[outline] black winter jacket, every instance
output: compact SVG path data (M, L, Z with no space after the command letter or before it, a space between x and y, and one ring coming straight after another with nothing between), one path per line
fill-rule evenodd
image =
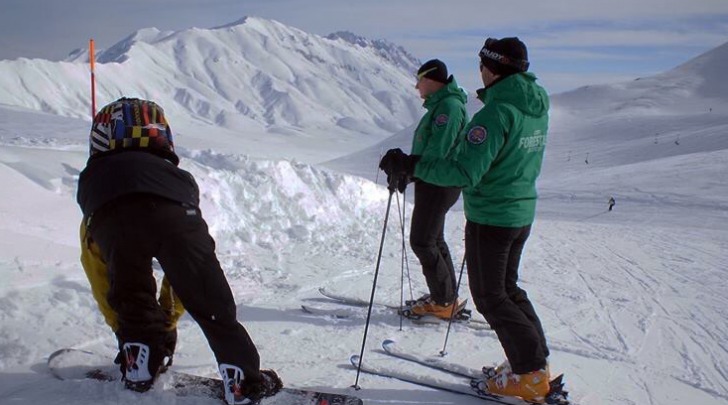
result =
M89 159L86 167L79 176L77 199L83 213L87 217L106 204L124 195L140 193L157 195L187 205L197 207L199 203L199 189L192 175L188 172L179 168L172 163L154 154L143 151L121 151L117 153L95 155Z

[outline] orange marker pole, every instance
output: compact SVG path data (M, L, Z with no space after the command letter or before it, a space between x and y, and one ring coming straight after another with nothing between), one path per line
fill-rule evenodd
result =
M95 116L96 110L95 85L95 53L94 40L90 38L89 45L89 58L91 77L91 95L92 121Z

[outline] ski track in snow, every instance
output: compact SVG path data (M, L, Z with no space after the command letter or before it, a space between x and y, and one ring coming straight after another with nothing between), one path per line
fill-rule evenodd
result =
M662 403L654 379L666 379L714 397L727 399L725 325L712 319L725 312L721 292L728 287L722 276L728 241L724 232L712 231L708 239L698 231L643 226L637 231L624 224L569 222L539 218L524 256L521 280L540 310L553 353L552 365L565 373L575 400L633 401L636 394L648 403ZM331 386L331 370L342 378L333 388L345 390L352 375L342 363L357 348L365 318L335 319L305 315L298 307L303 300L318 297L317 288L325 285L367 297L387 194L380 189L366 200L348 195L367 184L301 164L261 161L207 153L190 154L185 166L202 180L203 211L218 242L218 252L239 304L240 318L258 340L265 366L276 368L292 386ZM29 366L42 374L41 360L56 347L69 346L113 353L113 339L97 311L81 269L73 254L66 253L49 268L49 259L20 256L0 262L0 273L13 280L0 289L0 319L4 327L0 333L1 373ZM401 233L398 214L394 211L387 231L377 301L399 302ZM175 368L201 374L215 374L203 336L187 316L180 323L180 342ZM405 332L399 332L399 319L387 310L374 311L369 342L396 335L430 346L441 339L443 328L405 324ZM473 346L479 354L473 368L502 357L493 331L474 331L454 326L449 352L461 355ZM633 388L623 393L606 392L596 395L584 391L584 387L601 385L578 372L581 362L609 363L611 370L600 378L622 385L627 377ZM462 258L463 217L461 212L452 212L446 230L457 262ZM92 398L123 399L130 393L81 381L76 385ZM46 191L59 194L71 205L72 188L50 190L39 181L31 163L26 169L6 165ZM14 152L22 155L24 148L75 156L77 152L54 145L16 144ZM416 259L410 252L408 258L416 294L425 290ZM0 384L0 398L24 398L23 384L8 390ZM297 359L291 349L277 350L281 343L295 340L296 353L310 353L314 356ZM364 377L362 383L382 385L391 389L398 384ZM57 170L61 177L78 165L72 163ZM53 381L54 392L73 389ZM75 231L79 217L65 221ZM397 403L407 403L411 388ZM372 397L369 403L382 402L370 391ZM468 295L466 277L462 289ZM701 298L701 307L691 297ZM45 232L56 232L52 225Z
M726 248L725 234L711 243L688 233L672 233L660 228L643 228L633 233L624 225L592 224L588 231L579 224L540 219L524 256L522 281L540 310L553 353L552 365L565 373L575 400L593 398L582 389L593 384L578 372L579 358L611 365L606 380L622 384L626 373L647 403L661 403L660 396L648 388L655 383L643 375L647 372L720 398L726 398L725 369L718 360L726 358L725 327L710 320L719 307L695 308L693 300L669 299L700 294L704 288L710 297L728 286L719 278L720 252ZM227 237L218 238L220 257L239 303L239 316L259 343L265 366L276 368L294 385L305 386L329 386L332 369L343 379L333 386L345 391L352 374L341 364L357 347L363 326L364 318L340 320L305 315L297 308L304 299L318 297L316 289L323 284L368 297L381 214L372 208L373 219L361 237L372 242L362 245L350 245L345 253L330 248L328 240L249 241L219 214L210 226ZM113 340L96 309L78 263L71 261L57 265L64 275L31 284L20 280L5 289L0 301L3 330L1 336L2 370L37 364L55 347L68 346L113 352ZM183 370L207 375L214 373L203 337L187 316L180 323L180 345L175 365ZM395 220L390 222L376 300L399 302L400 234ZM389 311L375 311L369 343L394 335L431 345L442 339L443 328L406 325L404 334L397 332L400 320ZM492 331L477 332L455 326L449 351L462 356L474 344L486 353L471 365L477 367L502 356ZM77 384L89 398L126 399L129 394L112 387L99 387L84 381ZM42 271L42 265L19 258L2 263L2 274ZM462 235L463 221L460 213L452 213L447 223L454 253L462 254L462 242L453 236ZM277 345L293 339L298 353L319 353L311 357L289 361L294 354L290 349L278 352ZM416 291L424 288L416 262L410 252L410 262ZM57 332L52 338L27 341L38 330ZM237 183L236 177L209 172L229 187ZM660 358L674 357L683 367L660 367ZM664 340L683 341L681 346L667 345L657 358L653 355ZM3 398L23 397L24 389L1 390ZM633 393L611 394L614 401L629 401ZM362 384L397 385L366 377ZM534 285L552 283L552 295ZM265 203L255 209L256 213L273 208ZM383 214L384 199L380 197L377 206ZM712 365L700 361L712 357ZM255 226L271 223L269 218ZM375 398L367 403L381 403Z

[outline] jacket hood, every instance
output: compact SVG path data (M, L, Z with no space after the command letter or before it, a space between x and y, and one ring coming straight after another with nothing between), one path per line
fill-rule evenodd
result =
M498 101L512 105L527 115L534 116L540 116L546 114L549 108L549 99L545 89L536 83L537 79L535 75L529 72L524 72L511 75L495 83L490 87L478 90L478 98L486 105L493 101Z
M464 104L467 102L467 94L459 86L453 75L451 75L448 80L447 84L439 90L433 93L426 98L423 104L425 108L429 109L437 104L444 99L450 97L454 97Z

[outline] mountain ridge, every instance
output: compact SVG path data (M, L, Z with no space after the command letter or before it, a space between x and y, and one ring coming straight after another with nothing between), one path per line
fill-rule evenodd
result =
M413 67L419 62L401 48L387 43L367 40L373 46L365 46L337 37L327 38L305 32L278 22L255 17L246 17L232 23L209 29L193 28L172 32L149 28L136 31L108 48L97 52L96 74L98 103L102 104L124 95L156 99L171 115L235 130L290 128L306 131L341 130L346 133L384 134L391 133L413 122L419 113L420 101L411 90ZM88 52L76 50L63 62L23 59L0 62L0 103L68 116L86 118L90 109L88 90Z

